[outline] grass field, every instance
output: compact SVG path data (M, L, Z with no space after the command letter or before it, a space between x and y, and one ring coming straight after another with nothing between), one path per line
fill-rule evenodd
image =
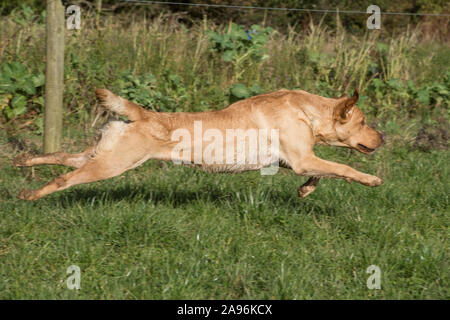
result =
M150 19L142 12L123 15L84 13L82 30L66 32L64 94L64 150L79 152L110 114L102 114L94 101L94 88L104 87L157 111L199 111L223 108L235 99L283 88L298 88L329 97L359 89L361 96L358 106L366 113L369 123L387 134L387 144L372 156L335 148L317 148L317 154L326 159L348 164L361 171L379 176L386 182L381 187L371 188L338 180L321 180L316 191L303 201L297 198L297 188L307 179L282 168L276 176L261 176L257 171L237 175L211 174L154 160L111 180L74 187L32 203L16 199L21 188L37 188L68 169L59 167L13 168L10 160L22 151L42 151L44 46L45 26L41 13L29 9L0 17L0 249L0 299L348 299L449 299L449 191L450 44L419 24L392 35L382 30L351 35L341 24L337 15L335 30L323 25L320 17L302 29L294 27L270 32L257 25L258 33L250 33L256 40L249 41L244 30L230 24L214 25L205 17L186 26L178 20L187 16L166 14ZM66 270L71 264L81 267L81 290L68 290ZM366 285L370 265L381 268L381 290L369 290ZM226 37L237 34L231 43Z
M33 183L26 180L32 169L14 169L8 162L9 155L3 155L0 168L0 299L35 298L178 299L367 299L450 299L448 272L448 227L449 153L445 151L422 152L394 143L381 150L373 157L327 148L318 149L318 154L325 158L347 163L361 170L379 175L386 181L382 187L369 188L336 180L323 180L315 192L302 201L297 198L296 189L305 179L283 169L275 176L260 176L258 172L235 175L209 174L193 169L153 161L112 180L77 187L47 197L35 202L25 202L15 198L22 186L38 187L65 169L54 167L35 168ZM69 291L66 286L66 268L73 264L81 268L81 290ZM366 268L375 264L381 268L381 290L368 290Z

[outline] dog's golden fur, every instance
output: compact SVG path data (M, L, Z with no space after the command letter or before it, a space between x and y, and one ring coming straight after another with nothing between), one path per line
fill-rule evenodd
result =
M42 164L56 164L70 166L78 169L61 176L38 190L23 190L18 197L27 200L35 200L54 192L62 190L74 185L111 178L137 166L150 159L189 161L193 162L194 152L188 152L189 158L173 159L173 149L178 142L172 139L174 132L179 129L184 129L191 134L193 145L200 142L194 133L194 121L201 121L203 130L213 129L225 135L228 129L244 130L255 129L279 130L279 151L278 156L281 162L299 175L311 177L298 191L300 197L305 197L313 191L322 177L342 178L349 182L354 181L367 186L380 186L383 180L375 176L360 172L348 166L321 159L314 155L313 148L315 144L322 144L352 148L364 153L371 153L383 143L383 135L366 125L364 115L356 105L358 94L355 90L354 97L326 98L299 90L282 90L257 96L237 102L222 110L196 113L168 113L149 111L104 89L97 89L96 93L102 105L114 112L127 117L131 122L113 121L103 129L100 141L79 154L56 153L38 156L22 155L14 160L14 166L30 166ZM206 160L199 164L202 168L214 171L231 171L235 172L258 169L271 164L273 154L266 157L260 157L256 164L220 165ZM249 147L245 151L249 156L254 150ZM231 145L224 143L224 154ZM275 142L269 139L269 145Z

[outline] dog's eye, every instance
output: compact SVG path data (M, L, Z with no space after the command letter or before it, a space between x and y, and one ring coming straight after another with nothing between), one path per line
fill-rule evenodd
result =
M363 127L366 123L365 120L362 120L361 124Z

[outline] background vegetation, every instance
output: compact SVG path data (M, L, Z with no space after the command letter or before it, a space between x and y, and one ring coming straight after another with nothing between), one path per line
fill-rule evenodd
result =
M348 150L316 148L319 155L383 177L385 184L376 190L340 181L322 181L317 191L300 203L295 190L305 179L283 170L275 177L261 177L257 172L238 175L213 175L154 161L110 181L77 187L31 203L15 199L20 187L37 187L68 169L56 167L13 169L9 161L22 151L40 152L42 145L43 84L45 64L45 13L40 2L24 1L21 7L9 1L0 2L0 126L0 298L410 298L448 298L448 226L450 53L447 18L386 17L380 31L364 30L365 16L300 14L237 10L233 11L176 7L135 7L105 0L100 12L90 2L83 2L82 29L66 32L64 105L65 109L64 150L79 151L89 144L98 127L112 116L95 105L94 88L105 87L156 111L199 111L224 108L233 101L282 88L297 88L330 97L360 89L360 105L374 127L388 134L387 144L372 158ZM387 11L446 12L445 2L416 1L412 4L400 1L398 6ZM66 268L73 263L82 268L82 291L74 292L65 289ZM383 271L382 290L367 290L365 269L372 264L379 265ZM312 1L268 1L264 6L313 7ZM318 2L315 7L366 10L344 3ZM243 5L259 5L258 1L246 1Z

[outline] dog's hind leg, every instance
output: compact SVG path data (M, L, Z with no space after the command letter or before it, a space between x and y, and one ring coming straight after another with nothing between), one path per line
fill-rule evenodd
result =
M146 146L152 138L142 134L136 130L137 123L126 125L128 124L118 121L109 123L103 130L102 138L93 151L94 157L87 156L87 160L84 165L73 171L60 176L45 186L37 190L23 190L18 197L25 200L35 200L52 193L66 189L72 186L111 178L116 176L143 163L153 155ZM157 145L154 142L153 146Z
M14 166L19 167L39 165L45 164L54 165L61 165L73 167L78 168L82 167L90 158L91 155L93 155L94 147L91 147L80 153L76 154L71 154L63 152L59 152L47 154L39 155L22 154L13 159Z
M37 190L29 190L23 189L19 194L18 198L25 200L36 200L44 196L57 191L63 190L71 186L78 184L92 182L100 179L98 175L93 175L92 166L85 166L69 173L61 175L51 182L45 186Z
M22 190L18 197L24 200L36 200L51 193L63 190L75 185L92 182L109 178L117 175L123 172L123 170L105 170L98 161L93 162L89 162L84 166L66 174L61 175L45 186L37 190Z
M320 179L319 177L310 177L307 182L302 185L298 190L298 195L300 198L304 198L306 197L315 190L316 186L317 186Z
M35 200L52 193L63 190L75 185L88 183L103 180L117 176L124 172L137 166L144 162L147 158L145 155L141 154L136 157L119 159L118 154L121 152L119 151L112 154L97 156L93 159L89 159L85 165L69 173L61 175L45 186L37 190L22 190L19 196L20 199L27 200Z

